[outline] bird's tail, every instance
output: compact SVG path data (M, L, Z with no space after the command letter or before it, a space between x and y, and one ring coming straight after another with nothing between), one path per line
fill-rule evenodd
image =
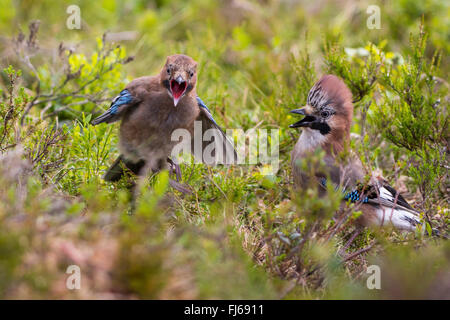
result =
M417 225L421 224L420 218L418 213L412 211L402 207L398 206L387 206L376 202L376 212L377 216L378 224L382 226L384 225L391 224L398 229L405 230L414 231ZM369 204L372 203L369 199Z
M388 207L380 205L377 211L378 219L381 225L387 224L391 223L395 228L403 230L415 231L418 224L424 226L425 221L421 221L419 212L404 208L400 206L394 207ZM442 232L435 228L432 228L431 236L433 236L445 239L450 239L448 235Z
M126 170L129 170L138 176L143 167L145 166L145 161L142 160L137 163L134 163L128 160L124 159L123 155L120 155L111 166L107 171L103 177L104 181L115 182L120 180L124 174ZM169 178L169 183L171 187L180 192L184 194L191 194L192 192L182 184Z
M119 181L124 174L125 170L127 169L134 173L134 174L138 175L141 170L145 165L145 161L142 160L136 163L134 163L128 160L124 159L123 155L120 155L114 162L104 175L103 178L105 181L114 182Z

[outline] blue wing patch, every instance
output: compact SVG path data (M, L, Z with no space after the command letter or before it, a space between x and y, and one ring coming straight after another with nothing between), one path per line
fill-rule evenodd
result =
M118 110L118 107L122 105L131 103L133 99L132 95L131 94L128 90L125 89L120 92L119 96L118 96L114 99L110 108L109 111L112 115L117 114Z
M344 195L344 200L348 201L349 200L353 203L360 201L361 195L361 193L357 190L353 190L349 192L347 192L344 188L342 191ZM319 179L320 186L321 185L326 188L327 182L326 178L323 177ZM367 203L369 199L368 198L366 195L361 201L363 203ZM336 189L338 188L336 185Z
M200 108L202 108L207 111L207 115L210 120L218 127L219 127L218 125L212 116L212 115L209 109L199 97L197 95L197 101Z
M360 201L360 194L357 190L355 190L345 193L344 198L345 201L349 200L353 203ZM366 195L361 201L362 203L366 203L368 202L368 198Z
M126 88L120 92L118 96L114 98L109 109L103 114L92 121L93 126L103 122L111 123L120 119L120 112L119 107L123 105L131 104L136 102L134 98L130 92Z

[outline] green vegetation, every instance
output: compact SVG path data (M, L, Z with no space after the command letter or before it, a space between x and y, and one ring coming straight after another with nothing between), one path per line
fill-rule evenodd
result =
M1 53L0 109L0 299L35 298L268 299L449 298L450 242L428 236L432 227L448 233L449 218L449 103L450 37L449 5L444 1L383 1L354 3L295 1L142 1L75 1L81 7L82 29L70 31L66 26L66 4L49 1L0 0L0 47ZM108 108L110 100L133 78L158 73L167 55L178 53L190 54L199 64L198 93L223 128L280 128L280 168L275 177L264 175L264 165L224 166L182 165L183 181L193 192L186 196L170 188L168 171L152 176L140 185L134 213L130 214L130 195L125 182L105 183L100 177L117 156L117 124L90 126L91 117ZM304 104L311 85L325 72L341 76L354 94L355 106L352 144L369 170L378 170L426 218L427 229L408 234L388 229L363 231L344 253L340 251L355 229L353 222L360 213L351 206L339 209L340 195L330 188L328 198L318 198L315 188L293 193L289 157L299 132L288 127L294 120L287 111ZM66 289L67 266L80 265L82 278L81 290ZM381 290L368 290L366 268L373 263L381 267ZM367 29L367 5L378 4L381 10L381 29ZM320 153L308 160L320 163Z

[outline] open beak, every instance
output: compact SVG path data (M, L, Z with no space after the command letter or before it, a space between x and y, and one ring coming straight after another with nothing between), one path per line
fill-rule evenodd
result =
M315 123L317 122L317 118L314 116L309 114L306 107L302 107L304 108L295 109L290 111L290 113L298 114L301 115L305 116L303 119L289 126L290 128L305 127L310 127Z
M187 87L187 82L180 76L179 75L176 79L172 79L170 82L170 88L172 95L175 108L176 107L180 99L182 98L186 91Z

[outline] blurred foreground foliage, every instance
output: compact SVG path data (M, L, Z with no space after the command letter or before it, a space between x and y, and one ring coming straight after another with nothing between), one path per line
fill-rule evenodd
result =
M289 154L299 134L287 127L293 120L288 111L304 103L309 89L322 73L333 73L342 77L355 95L355 120L352 129L352 143L369 170L379 170L419 210L426 215L428 223L446 233L449 224L448 127L449 22L446 16L448 5L440 1L380 1L382 29L366 29L367 3L264 1L111 1L78 1L83 17L81 30L65 29L65 5L52 2L0 0L0 16L2 61L0 113L0 298L114 298L187 299L192 298L257 299L450 298L450 243L423 236L423 232L406 234L391 230L365 230L344 253L340 251L354 230L353 222L360 213L356 206L339 207L340 195L330 188L328 198L319 198L314 187L295 193L291 189ZM203 165L182 165L184 183L189 185L193 193L185 196L169 188L167 171L141 181L134 215L129 214L130 194L123 181L115 184L105 183L100 176L117 155L117 125L90 126L91 113L100 113L131 78L158 72L166 56L178 52L188 54L199 62L199 93L223 128L280 128L280 168L275 176L263 175L269 169L261 164L210 168ZM75 264L81 268L81 290L66 289L67 266ZM366 285L369 265L379 265L381 272L381 290L369 290ZM307 160L321 165L321 153Z

